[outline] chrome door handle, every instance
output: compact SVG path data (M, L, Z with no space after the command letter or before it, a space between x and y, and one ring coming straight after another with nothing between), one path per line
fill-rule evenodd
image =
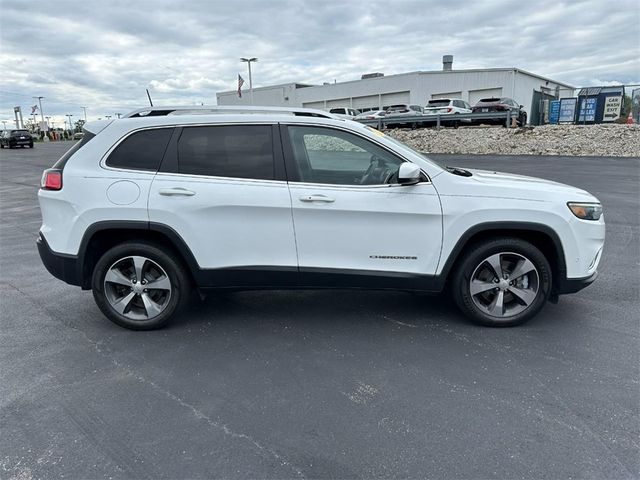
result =
M303 196L299 197L299 200L303 202L320 202L331 203L335 201L335 199L324 195L305 195L307 196Z
M175 188L164 188L159 190L159 194L165 196L191 196L195 195L195 192L181 187L177 187Z

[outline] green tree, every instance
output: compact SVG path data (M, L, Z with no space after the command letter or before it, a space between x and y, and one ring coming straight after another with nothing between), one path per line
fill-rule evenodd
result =
M83 124L84 126L85 122L83 119L80 119L76 121L74 125L74 133L78 133L82 132Z

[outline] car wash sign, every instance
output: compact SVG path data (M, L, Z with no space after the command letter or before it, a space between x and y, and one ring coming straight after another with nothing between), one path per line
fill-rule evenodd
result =
M604 108L602 122L612 122L620 118L620 114L622 105L622 96L607 96L604 100Z

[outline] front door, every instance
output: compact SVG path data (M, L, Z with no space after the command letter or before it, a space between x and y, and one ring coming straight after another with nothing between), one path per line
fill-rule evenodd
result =
M380 145L364 137L342 129L307 125L290 125L283 129L283 135L300 271L352 276L355 286L362 280L362 286L371 286L370 277L399 277L429 275L435 275L442 242L442 223L440 202L436 191L428 180L411 186L402 186L397 183L398 168L404 160Z

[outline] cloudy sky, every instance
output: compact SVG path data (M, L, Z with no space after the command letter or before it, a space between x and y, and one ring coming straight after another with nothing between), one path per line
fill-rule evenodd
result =
M440 69L442 54L454 54L454 69L497 67L517 67L578 86L640 82L640 9L638 0L605 1L601 0L577 1L540 0L534 2L498 0L383 0L265 0L205 1L86 0L75 2L56 1L46 5L16 0L0 0L0 121L13 118L13 105L21 105L27 114L35 96L44 96L43 107L46 115L61 116L68 113L81 118L81 106L87 106L89 120L147 105L145 88L149 88L155 104L215 104L215 92L235 89L238 72L247 79L246 66L238 60L242 55L260 58L253 68L254 87L296 81L316 84L357 79L365 72L383 71L386 75L411 71Z

